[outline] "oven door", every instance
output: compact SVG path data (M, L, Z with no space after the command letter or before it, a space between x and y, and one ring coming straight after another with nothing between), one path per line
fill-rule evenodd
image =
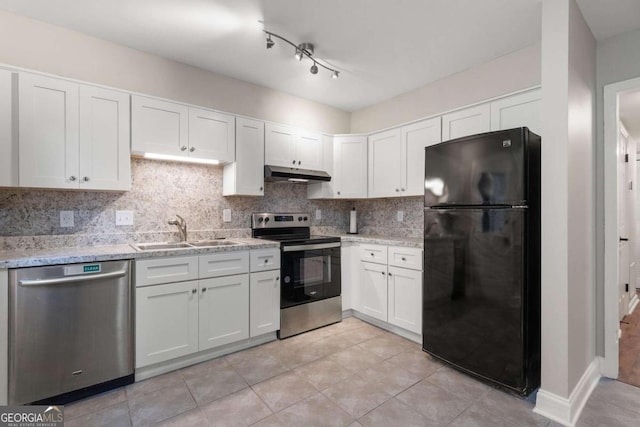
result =
M282 247L281 266L281 308L284 308L337 296L341 293L340 241L331 243L286 245Z

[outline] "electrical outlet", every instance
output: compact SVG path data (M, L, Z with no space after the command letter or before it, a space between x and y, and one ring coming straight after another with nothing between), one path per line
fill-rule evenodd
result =
M317 220L321 220L321 211L320 209L316 209L315 214L315 219Z
M404 218L404 212L402 211L397 211L397 221L399 222L403 222Z
M133 211L116 211L116 213L115 222L116 226L128 226L133 225L133 215L134 217Z
M74 227L74 212L72 211L60 211L60 227L64 227L66 228L70 227Z
M231 222L231 209L223 209L223 222Z

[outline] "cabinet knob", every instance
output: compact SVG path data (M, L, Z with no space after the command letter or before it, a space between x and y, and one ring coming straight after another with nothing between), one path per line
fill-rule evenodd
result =
M374 253L369 254L373 257L374 255Z
M205 287L203 287L202 290L203 293L206 292L207 288Z
M69 179L71 181L76 181L77 178L74 176L70 176Z
M185 151L187 150L187 146L185 145L180 148L182 150L180 151Z
M191 147L189 150L190 152L194 152L195 151L195 147Z
M397 188L394 190L397 192L401 191Z
M337 194L340 195L341 193L342 192L338 191Z
M382 271L381 274L384 275L386 274Z
M268 263L268 259L265 259L264 262L266 265Z
M404 257L401 258L402 261L406 261L406 258Z
M390 272L387 274L390 276L392 276L392 273ZM384 273L383 272L383 274L384 274Z
M280 280L279 276L278 278L277 276L275 279L276 282Z
M296 164L296 160L292 160L294 161L291 163L295 165Z
M90 180L90 178L86 176L83 178L84 183L85 182L91 181Z
M403 188L401 188L401 191L405 191L405 189Z
M298 161L298 165L301 165L301 161Z
M193 289L192 290L192 294L193 294L197 293L197 289L195 288Z
M260 186L259 191L263 191L263 187L261 187Z

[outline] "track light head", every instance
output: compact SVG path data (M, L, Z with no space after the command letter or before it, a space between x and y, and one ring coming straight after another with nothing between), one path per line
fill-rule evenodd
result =
M331 76L333 80L334 79L337 79L339 76L339 72L336 70L334 70Z
M269 34L266 43L266 48L268 49L272 48L275 44L275 43L271 38L271 34Z
M305 57L311 60L313 64L310 69L311 74L316 75L319 70L319 66L332 73L331 77L336 80L339 76L339 72L326 64L321 60L316 59L314 56L314 45L311 43L305 43L295 44L289 40L277 34L264 30L263 31L267 36L266 45L267 49L272 48L275 44L271 37L276 38L295 48L295 56L300 62Z
M301 49L296 47L295 56L298 61L301 61L303 57L303 54Z
M314 75L318 73L318 68L315 62L314 63L311 67L310 70L311 74L315 74Z

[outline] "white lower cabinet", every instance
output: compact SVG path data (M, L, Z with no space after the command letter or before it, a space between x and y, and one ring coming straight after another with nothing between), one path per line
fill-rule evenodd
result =
M136 368L143 367L193 353L198 351L198 331L199 327L198 310L198 281L181 282L136 288Z
M200 290L199 301L199 350L205 350L234 342L249 337L249 278L247 274L220 277L202 280L198 282Z
M266 333L280 330L280 270L272 270L253 273L250 274L250 313L249 317L250 321L250 336L253 337Z
M419 335L422 329L422 250L418 248L404 247L389 247L377 244L358 244L357 256L352 253L351 259L359 258L358 265L358 274L354 275L352 271L344 271L342 275L350 280L349 285L356 288L352 293L354 297L353 308L363 314ZM353 268L354 262L344 264L344 268Z
M217 348L278 330L280 326L280 313L279 248L245 251L232 251L194 256L168 257L139 260L135 262L136 308L136 368L141 368L211 349ZM249 259L263 259L269 260L250 267ZM265 264L271 265L271 270L259 271Z

